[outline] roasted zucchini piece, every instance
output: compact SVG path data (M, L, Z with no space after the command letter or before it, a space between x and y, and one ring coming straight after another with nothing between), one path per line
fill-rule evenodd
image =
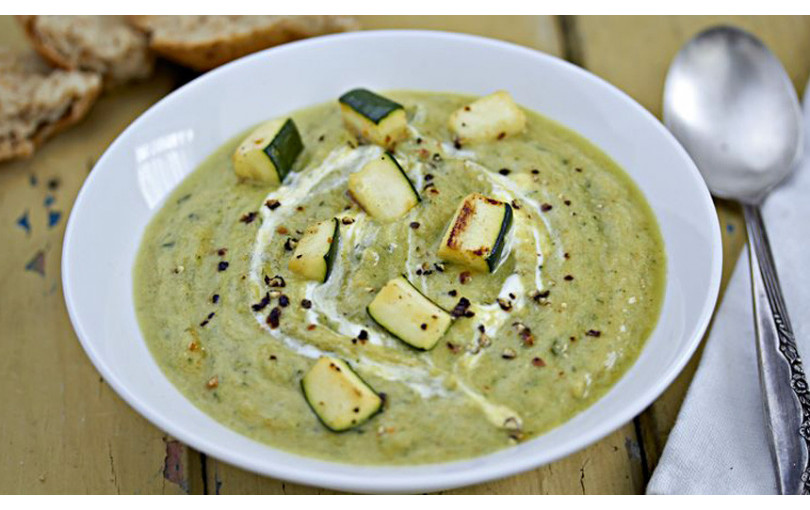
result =
M344 122L351 131L358 137L391 149L396 143L408 136L406 113L402 105L364 89L354 89L342 95L339 99L340 106Z
M443 238L438 251L439 258L461 264L476 270L494 272L499 262L512 221L512 210L509 204L489 198L477 193L473 193L464 198L453 217Z
M519 133L525 129L526 117L524 113L516 104L509 93L504 91L499 91L483 97L455 111L449 119L449 125L460 143L481 142L499 140L505 137Z
M330 274L338 251L340 222L336 217L332 219L317 223L308 227L305 231L303 236L297 245L288 265L290 270L310 280L326 282Z
M306 401L323 424L332 431L339 432L359 426L383 409L383 400L372 388L355 373L347 362L331 357L321 357L303 378L301 384Z
M445 311L424 295L409 282L403 275L391 280L381 289L367 308L367 312L376 323L392 335L414 348L422 350L431 350L446 332L452 323L452 317Z
M291 118L274 120L264 123L251 132L248 136L237 148L232 157L235 172L240 177L275 185L279 185L290 171L297 158L303 150L303 143L296 126Z
M390 221L401 217L421 201L420 197L415 188L395 158L389 151L381 156L367 163L361 170L350 175L348 181L348 188L351 195L368 214L377 219L384 221Z

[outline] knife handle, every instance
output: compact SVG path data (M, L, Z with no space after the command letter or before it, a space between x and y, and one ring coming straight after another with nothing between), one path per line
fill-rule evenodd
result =
M782 494L810 494L810 393L788 316L759 207L755 205L743 205L747 229L756 332L758 365L766 420L779 489Z

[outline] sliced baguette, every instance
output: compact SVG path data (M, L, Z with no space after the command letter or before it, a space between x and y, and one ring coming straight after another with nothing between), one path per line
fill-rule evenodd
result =
M284 16L254 15L250 16L198 15L179 16L157 15L153 16L132 16L128 18L131 24L150 35L150 46L155 52L168 59L200 71L208 70L235 59L260 50L295 40L332 33L359 29L359 24L354 18L345 16Z
M52 64L63 69L95 72L103 76L105 85L109 87L151 76L154 66L154 57L148 47L148 41L146 36L129 25L123 16L18 16L27 36L38 53Z
M53 70L35 54L16 54L0 49L0 161L32 156L38 146L58 132L76 123L86 115L101 91L101 78L97 74L78 71Z

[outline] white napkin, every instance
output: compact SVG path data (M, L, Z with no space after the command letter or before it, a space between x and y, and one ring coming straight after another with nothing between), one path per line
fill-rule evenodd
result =
M740 257L714 321L701 361L659 463L647 487L650 494L738 494L743 493L776 494L777 484L769 449L758 378L748 257L747 251ZM774 191L764 204L763 215L790 317L806 373L810 365L810 304L810 256L810 163L810 84L807 86L804 109L806 149L805 158L791 177ZM738 235L745 235L744 230L738 228Z

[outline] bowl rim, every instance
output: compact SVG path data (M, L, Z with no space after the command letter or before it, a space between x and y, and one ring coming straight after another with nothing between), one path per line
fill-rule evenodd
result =
M155 412L123 383L110 368L87 335L73 297L74 284L70 277L72 239L76 228L76 211L81 209L98 172L91 172L84 182L73 204L64 235L61 266L63 293L71 323L85 352L104 379L125 402L154 425L191 447L232 465L266 476L298 483L347 491L370 492L434 491L504 478L553 462L578 451L602 439L638 415L658 398L679 374L692 357L708 328L717 302L722 274L722 240L719 222L715 214L711 226L711 273L707 296L689 342L669 368L634 401L609 417L601 427L582 436L579 440L549 449L550 453L539 461L529 456L510 462L499 461L498 465L471 465L466 469L434 475L419 474L412 472L428 466L450 466L483 458L496 452L473 458L441 463L400 466L354 465L328 461L281 450L271 445L267 447L313 462L345 467L348 473L323 473L299 466L268 464L221 447L214 439L191 431L176 422ZM387 29L340 33L306 39L259 51L223 65L198 77L168 94L152 105L125 128L106 149L93 168L102 166L128 135L178 96L198 87L203 87L221 74L271 54L297 51L302 48L327 44L337 39L373 40L382 37L452 40L490 46L495 49L522 54L527 57L565 68L580 79L601 87L621 101L624 107L634 110L649 122L649 126L663 134L683 160L685 170L698 185L703 205L715 210L711 196L697 167L683 147L655 116L624 92L600 77L561 58L521 45L481 36L438 30ZM371 468L375 471L375 477L363 480L351 471ZM379 471L389 471L385 476L379 476Z

